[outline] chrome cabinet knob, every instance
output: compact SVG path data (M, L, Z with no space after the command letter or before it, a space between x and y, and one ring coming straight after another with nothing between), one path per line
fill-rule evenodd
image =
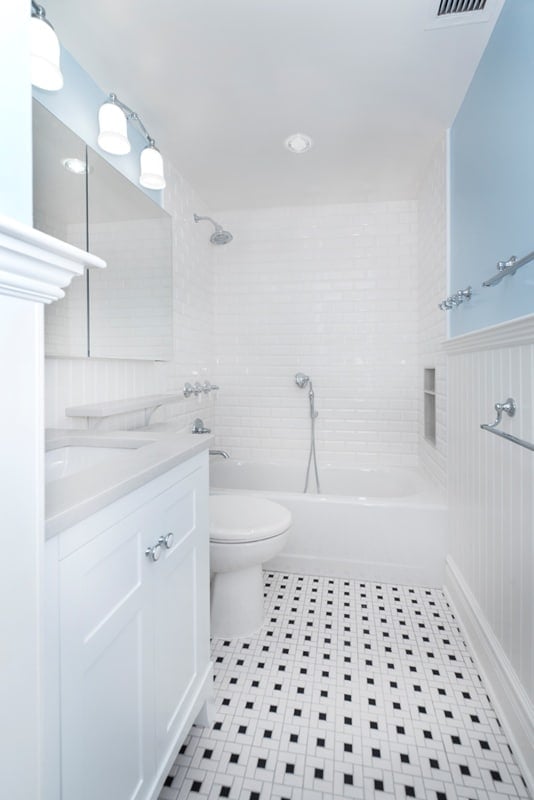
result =
M153 562L157 562L160 557L161 553L161 545L158 541L153 547L147 547L145 551L145 556Z
M186 398L190 396L194 393L194 389L191 383L187 382L184 386L183 393Z
M169 550L172 548L174 541L174 536L173 532L170 532L166 535L161 535L157 543Z

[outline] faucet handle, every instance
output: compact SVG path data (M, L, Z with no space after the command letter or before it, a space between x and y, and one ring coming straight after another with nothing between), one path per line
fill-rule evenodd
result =
M204 421L200 418L196 418L193 424L192 429L192 434L206 434L211 433L211 429L204 426Z

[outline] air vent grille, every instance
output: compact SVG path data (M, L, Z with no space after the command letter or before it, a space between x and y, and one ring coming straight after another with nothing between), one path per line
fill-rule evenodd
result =
M483 10L485 8L487 0L441 0L437 14L438 17L448 15L466 12Z

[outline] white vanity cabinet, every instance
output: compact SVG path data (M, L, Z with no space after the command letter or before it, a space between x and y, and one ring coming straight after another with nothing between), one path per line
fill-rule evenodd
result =
M48 542L49 589L52 593L50 629L57 625L56 642L52 646L57 656L55 693L60 706L57 734L60 756L60 800L147 800L155 797L193 721L209 700L211 689L211 665L209 659L209 579L208 468L207 453L202 453L161 475ZM50 670L53 685L54 658Z

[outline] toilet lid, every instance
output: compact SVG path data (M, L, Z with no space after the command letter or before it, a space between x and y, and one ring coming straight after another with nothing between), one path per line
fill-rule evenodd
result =
M277 503L262 498L242 495L222 494L218 495L210 495L210 540L214 542L253 542L279 535L290 527L292 519L290 511Z

